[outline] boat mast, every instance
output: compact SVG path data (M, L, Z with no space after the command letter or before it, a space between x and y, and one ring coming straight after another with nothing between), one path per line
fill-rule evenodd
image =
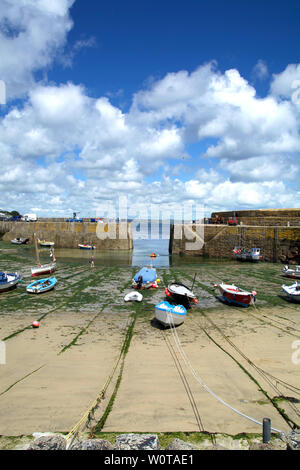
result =
M34 234L35 245L37 260L38 266L41 266L40 260L38 247L37 242L37 238L35 232Z

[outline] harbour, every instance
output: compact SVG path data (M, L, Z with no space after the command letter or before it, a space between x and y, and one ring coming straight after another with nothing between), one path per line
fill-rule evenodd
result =
M139 241L134 251L120 252L94 250L95 265L92 270L88 261L92 253L77 249L55 249L57 285L55 289L37 296L27 294L26 287L32 280L30 271L35 253L32 245L17 246L1 241L0 266L22 274L22 281L17 288L0 295L0 339L6 346L6 364L0 366L0 435L4 439L42 432L64 433L67 437L72 430L87 436L113 435L118 432L196 433L200 435L222 433L233 436L245 433L256 435L262 432L259 424L266 415L270 418L274 429L287 431L300 424L300 373L293 347L300 338L299 305L286 298L281 289L284 280L281 263L241 263L237 261L169 254L167 240L151 241ZM174 329L164 328L155 320L155 306L165 299L165 289L174 280L193 288L199 302L189 309L184 323ZM214 290L214 283L233 283L257 293L256 303L247 309L226 304ZM146 265L154 267L160 280L158 288L142 290L143 302L125 302L124 297L132 288L132 279L139 269ZM48 257L49 250L41 248L41 259ZM88 419L81 421L87 410L91 412ZM32 328L33 321L39 321L39 328ZM149 256L153 250L158 255L155 259Z

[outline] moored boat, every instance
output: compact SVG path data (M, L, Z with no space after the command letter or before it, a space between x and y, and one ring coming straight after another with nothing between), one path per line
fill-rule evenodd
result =
M95 246L84 244L78 244L78 246L80 249L89 250L94 250L95 248Z
M139 289L142 288L144 289L152 287L152 285L156 282L157 276L155 268L149 267L150 268L144 267L134 276L132 286Z
M300 302L300 283L296 282L290 286L282 285L282 289L289 299L294 301L296 302Z
M294 269L289 267L287 264L283 269L282 271L282 275L286 277L299 278L300 278L300 266L298 265L296 265Z
M55 277L50 277L52 278L42 279L34 282L28 285L26 289L28 293L40 294L41 293L47 292L55 288L57 281Z
M240 247L235 247L233 251L234 255L235 255L235 259L242 261L248 261L257 262L261 260L262 258L260 250L260 248L252 248L248 250L245 249Z
M12 244L16 244L19 245L28 243L29 239L30 238L20 238L18 237L12 240L11 241Z
M175 306L166 301L158 303L155 307L155 317L159 322L165 326L177 326L183 323L187 314L187 311L185 307L181 305L177 305Z
M255 291L249 292L242 289L234 285L222 283L218 285L215 283L214 287L219 289L222 298L225 302L239 306L244 307L248 307L255 302L257 293Z
M182 304L186 307L190 308L192 302L197 303L197 299L195 294L194 293L190 288L183 284L178 282L173 282L169 284L167 288L165 288L165 293L168 297L171 296L177 303Z
M43 240L42 241L38 239L38 242L40 246L47 247L53 247L55 244L55 242L54 242Z
M36 266L38 267L31 268L31 273L33 278L34 277L48 274L52 274L55 271L56 267L56 263L54 260L54 262L42 265Z
M8 291L13 289L17 287L17 284L21 281L21 277L18 273L14 273L0 272L0 293Z

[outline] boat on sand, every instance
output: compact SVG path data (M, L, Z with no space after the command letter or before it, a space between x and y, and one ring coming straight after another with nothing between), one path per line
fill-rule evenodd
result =
M296 278L300 278L300 266L298 265L296 265L294 269L289 267L287 264L283 269L282 271L282 275L286 277Z
M9 291L17 287L17 284L21 281L21 277L18 273L14 273L0 272L0 293Z
M157 278L156 269L151 267L142 267L144 268L140 269L133 279L132 287L139 289L143 289L150 288L155 283Z
M294 301L296 302L300 302L300 283L296 282L290 286L282 285L282 289L289 299Z
M187 315L187 311L184 306L180 305L175 306L166 301L158 303L155 307L155 317L159 322L165 326L177 326L183 323Z
M192 302L197 303L196 295L194 293L189 287L181 283L177 282L171 282L165 290L165 295L166 293L167 297L172 297L172 298L176 303L181 304L188 308L190 308Z
M218 285L216 283L213 288L218 288L221 294L221 298L227 303L243 307L248 307L255 303L257 293L255 291L249 292L245 290L234 285L222 283Z
M52 278L42 279L34 282L28 285L26 289L28 293L40 294L41 293L47 292L55 288L57 281L55 277L50 277Z

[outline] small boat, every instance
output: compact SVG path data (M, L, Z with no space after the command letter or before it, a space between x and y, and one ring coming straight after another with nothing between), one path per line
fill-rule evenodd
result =
M84 244L78 244L78 246L80 249L89 250L94 250L95 248L95 246Z
M156 271L155 269L151 267L147 268L148 267L143 267L134 277L132 286L135 288L150 288L156 282L157 276Z
M260 251L260 248L251 248L251 249L247 251L243 248L239 247L235 247L233 251L234 255L235 255L235 259L243 261L248 261L257 262L261 260L262 258Z
M50 263L42 265L40 262L39 249L38 251L37 240L35 233L34 235L35 245L37 261L38 266L31 269L32 278L33 277L49 274L51 274L55 271L56 267L56 260L53 251L52 246L50 249L50 257L51 255L53 261Z
M34 277L39 276L47 274L51 274L55 271L56 267L56 262L52 262L44 265L40 265L36 267L32 268L31 267L31 271L32 277Z
M21 280L21 276L17 273L12 273L0 272L0 293L8 291L13 289L17 287L17 285Z
M150 256L152 258L154 258L158 256L154 253L151 253Z
M132 291L125 295L124 300L125 302L132 301L136 301L141 302L143 298L143 295L140 293L136 291Z
M282 272L283 276L288 277L296 278L300 278L300 266L298 265L295 266L295 269L290 268L287 264L283 269Z
M218 287L221 294L223 300L228 303L243 307L248 307L255 302L257 293L253 290L251 293L240 288L234 285L226 284L222 283L218 285L216 284L213 286L216 288Z
M177 305L175 306L166 301L158 303L155 307L155 317L159 322L165 326L175 326L179 325L183 323L187 314L187 311L185 307L181 305Z
M296 282L294 284L290 286L282 285L282 289L283 291L287 296L290 299L297 302L300 302L300 283Z
M188 308L190 308L192 302L197 303L196 295L194 293L190 288L183 284L178 282L171 282L165 290L165 294L169 297L170 295L177 303L182 304Z
M38 294L46 292L51 290L55 288L57 281L55 277L50 277L52 278L42 279L34 282L28 285L26 289L28 293L33 293Z
M42 241L38 239L38 242L40 246L49 247L51 247L55 245L55 243L53 242L44 240Z
M17 238L19 237L16 238L12 240L11 241L12 244L16 244L19 245L28 243L29 239L30 238Z

